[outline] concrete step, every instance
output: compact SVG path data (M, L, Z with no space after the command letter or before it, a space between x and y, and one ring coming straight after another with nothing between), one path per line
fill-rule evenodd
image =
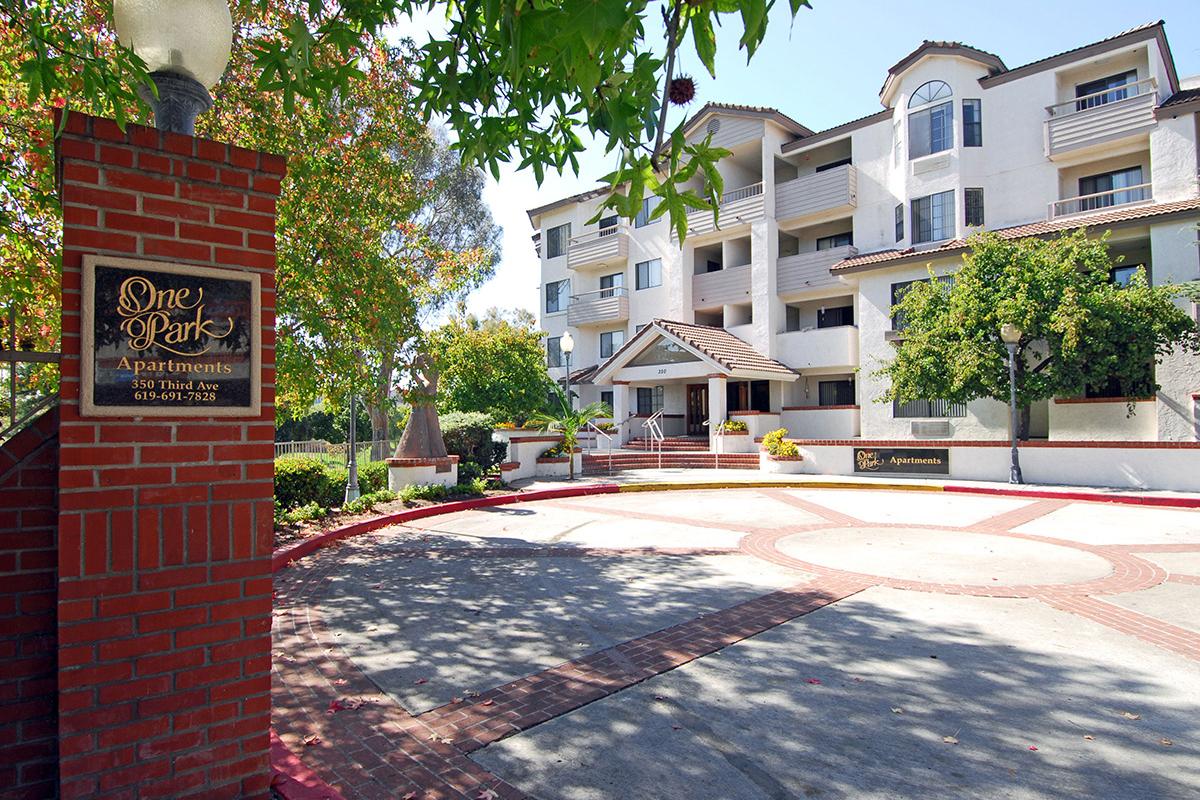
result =
M666 437L661 444L662 452L675 451L700 452L707 452L709 448L709 442L707 438L695 437ZM634 450L657 450L659 446L651 440L641 437L635 437L624 447Z
M625 470L666 468L683 469L712 469L716 468L735 469L756 469L760 466L758 454L716 454L708 452L663 452L660 459L658 453L636 453L625 452L612 454L610 463L609 455L599 454L585 454L583 458L583 474L606 474L612 472Z

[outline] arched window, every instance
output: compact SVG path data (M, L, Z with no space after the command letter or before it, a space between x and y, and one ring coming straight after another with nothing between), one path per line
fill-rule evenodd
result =
M919 87L912 95L909 102L909 109L918 108L908 114L909 138L909 158L913 159L951 149L954 144L952 89L944 81L930 81Z
M948 84L942 81L930 81L919 87L912 95L908 105L910 109L939 100L947 99L952 96L952 91Z

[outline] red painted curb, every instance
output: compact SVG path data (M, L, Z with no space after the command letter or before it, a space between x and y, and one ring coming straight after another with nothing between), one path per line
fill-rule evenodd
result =
M292 562L336 541L368 532L390 525L460 511L541 500L619 492L618 484L587 484L582 486L539 490L444 503L381 516L329 531L302 541L286 549L276 552L272 558L272 572L277 572Z
M1200 498L1186 497L1156 497L1140 495L1107 495L1087 492L1038 490L1030 489L1012 489L993 487L974 487L958 485L943 485L942 490L948 493L978 494L1046 499L1054 499L1163 507L1184 508L1200 508Z
M345 800L343 795L325 782L314 772L303 764L287 747L272 728L270 734L271 751L270 756L272 775L272 788L285 800Z

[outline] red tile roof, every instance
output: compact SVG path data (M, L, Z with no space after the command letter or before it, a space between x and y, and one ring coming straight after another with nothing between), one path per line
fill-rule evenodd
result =
M781 363L762 355L752 347L724 329L719 327L659 319L652 324L690 345L729 370L746 370L796 375L793 370Z
M1047 221L1035 222L992 231L1003 239L1015 239L1046 235L1058 232L1084 228L1095 228L1191 211L1200 211L1200 198L1181 201L1134 206ZM836 263L831 268L831 272L852 270L856 271L878 264L920 258L927 258L959 252L967 249L967 241L963 239L953 239L926 249L891 249L853 256Z

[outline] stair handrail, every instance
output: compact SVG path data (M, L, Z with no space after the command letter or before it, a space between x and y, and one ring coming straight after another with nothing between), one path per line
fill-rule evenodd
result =
M608 470L611 474L612 468L612 435L596 426L592 420L589 420L584 427L585 430L590 429L597 434L596 442L598 445L599 436L603 436L606 440L608 456ZM597 446L592 449L598 449Z
M662 455L664 435L659 424L659 420L663 417L664 409L660 409L649 416L643 424L643 430L648 429L653 443L652 448L657 447L658 457L657 459L658 469L662 470Z
M714 451L714 469L719 469L719 456L723 451L723 438L725 433L724 422L722 421L716 424L713 447ZM713 421L711 418L704 420L703 425L709 427L711 433L713 430Z

